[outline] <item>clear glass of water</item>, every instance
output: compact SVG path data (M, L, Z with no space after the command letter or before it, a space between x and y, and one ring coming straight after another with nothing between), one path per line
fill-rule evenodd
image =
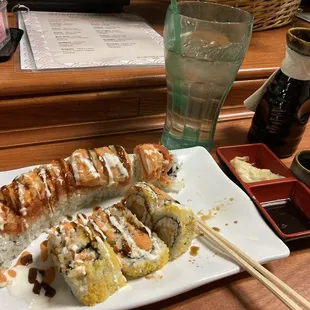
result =
M213 144L215 130L220 110L233 83L236 75L243 61L251 37L253 22L252 15L239 9L213 3L197 1L182 1L177 4L179 13L175 12L171 4L169 7L166 16L164 32L165 58L168 97L167 98L167 108L165 124L161 142L170 149L190 147L200 145L211 151Z

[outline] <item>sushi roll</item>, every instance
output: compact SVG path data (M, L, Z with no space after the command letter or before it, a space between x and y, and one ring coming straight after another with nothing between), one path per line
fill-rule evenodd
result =
M169 152L167 148L161 145L153 144L142 144L144 145L139 145L134 148L134 153L135 157L134 162L134 173L135 177L138 182L143 181L154 184L156 186L166 191L178 192L185 186L177 178L177 174L181 166L178 164L177 157Z
M126 207L130 210L146 225L162 239L168 247L170 255L169 258L171 260L175 259L188 250L195 235L196 227L196 222L194 214L192 210L176 201L167 194L151 184L150 184L141 181L127 191L125 199Z
M93 149L79 149L73 152L71 156L65 159L54 160L49 164L40 166L32 171L22 174L14 179L11 184L4 186L0 189L0 267L7 269L14 258L45 230L58 223L64 216L72 214L83 207L97 200L101 200L107 197L122 194L127 190L132 182L132 166L129 156L121 146L111 146Z
M126 280L122 274L120 262L110 246L102 236L93 233L88 227L75 222L63 221L57 228L53 228L50 233L48 239L48 248L55 265L66 281L75 297L84 305L91 306L104 301L120 288L126 284Z
M152 229L153 227L151 218L154 213L159 207L163 206L165 202L170 201L175 201L172 197L165 192L159 189L153 185L145 182L140 182L133 186L129 189L126 194L126 207L131 210L132 213L135 214L140 221L149 228Z
M165 243L161 240L144 225L137 218L131 211L124 207L123 202L116 204L107 209L96 207L88 220L91 226L90 228L103 233L106 237L107 242L112 246L114 251L118 256L122 264L122 271L126 276L135 278L144 276L160 269L168 262L169 256L169 251Z
M169 190L175 182L174 158L165 147L148 145L136 147L137 158L132 160L123 147L114 145L91 149L77 149L67 158L54 160L48 164L40 166L29 172L19 175L9 184L0 188L0 268L6 269L10 267L13 259L44 231L60 222L65 216L73 214L81 208L112 196L123 195L136 181L133 171L139 171L138 176L140 181L144 176L150 181L165 185ZM142 160L153 161L148 171L142 169ZM147 158L142 154L146 154Z

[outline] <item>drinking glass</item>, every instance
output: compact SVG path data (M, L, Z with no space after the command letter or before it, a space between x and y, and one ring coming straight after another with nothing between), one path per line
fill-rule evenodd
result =
M210 151L213 145L214 134L220 110L231 87L244 58L251 37L253 22L252 15L239 9L223 5L198 1L184 1L177 4L178 13L171 4L167 11L164 30L165 61L167 84L167 107L165 124L161 142L170 149L184 148L200 145Z

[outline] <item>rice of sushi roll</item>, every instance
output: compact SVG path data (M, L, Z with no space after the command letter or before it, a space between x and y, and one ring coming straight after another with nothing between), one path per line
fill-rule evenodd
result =
M93 233L88 227L75 222L63 221L57 228L53 228L50 232L48 240L48 248L55 265L62 275L76 298L84 305L91 306L104 301L120 288L126 284L126 280L121 271L121 265L116 255L108 243L99 235Z
M181 166L178 164L177 157L170 153L166 147L162 145L154 144L142 144L144 145L139 145L134 148L134 153L135 157L134 164L134 173L135 177L138 182L143 181L154 184L156 186L166 191L178 192L185 186L177 178L177 174Z
M162 239L169 248L170 257L168 258L171 260L175 259L188 250L195 235L196 227L196 222L194 214L192 210L176 201L164 192L152 185L144 182L140 182L133 186L127 191L125 199L126 207L130 210L146 225Z
M169 251L164 242L153 233L141 222L137 218L131 211L124 207L123 203L118 203L107 209L103 209L99 207L95 208L92 214L89 218L89 223L99 231L103 233L106 237L107 242L112 246L114 251L118 256L122 264L122 271L126 276L135 278L144 276L160 269L168 262L169 256Z

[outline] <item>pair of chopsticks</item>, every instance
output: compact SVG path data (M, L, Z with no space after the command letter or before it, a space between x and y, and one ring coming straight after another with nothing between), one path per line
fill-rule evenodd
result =
M310 310L310 303L304 298L278 278L257 262L214 230L197 216L196 217L198 231L204 235L210 241L217 246L240 266L253 276L255 278L284 303L288 308L302 310L296 302L297 302L305 308Z

